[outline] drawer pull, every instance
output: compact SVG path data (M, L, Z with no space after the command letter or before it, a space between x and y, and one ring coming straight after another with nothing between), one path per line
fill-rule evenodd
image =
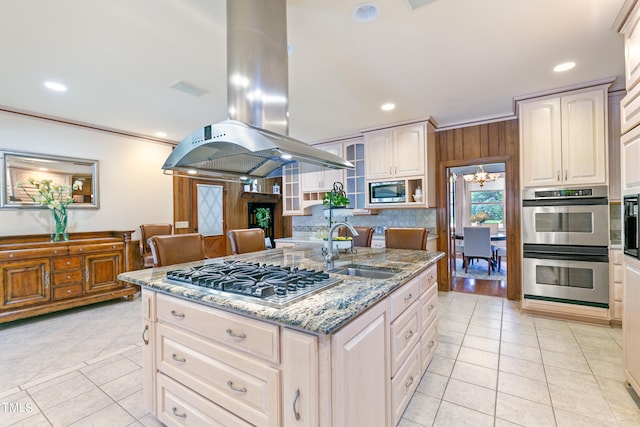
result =
M435 342L432 340L431 340L428 345L428 346L430 349L434 347L435 346Z
M405 339L409 339L413 336L415 332L412 330L411 330L406 334L405 335Z
M180 418L186 418L187 416L187 414L185 413L178 413L176 407L173 407L172 410L173 415Z
M428 304L430 305L427 307L429 312L430 312L436 307L432 304Z
M432 275L430 275L428 280L430 284L431 283L434 281L434 276Z
M412 385L414 381L414 377L412 376L410 376L408 381L407 382L405 386L407 387L405 388L409 388Z
M71 264L69 260L68 262L67 260L66 265L70 265Z
M244 333L238 334L234 333L231 329L226 329L226 333L233 338L244 339L246 338L246 334Z
M405 303L406 302L413 298L413 297L412 293L409 293L404 299Z
M297 405L300 395L300 390L298 389L300 388L296 389L294 396L293 405L293 410L294 416L296 421L300 420L300 415Z
M178 357L174 352L171 356L174 361L182 363L186 362L186 358L182 357Z
M174 310L172 310L171 313L172 316L179 318L184 318L185 316L185 314L183 313L179 313Z
M230 389L236 392L242 393L246 393L247 392L247 388L245 387L238 388L234 387L233 382L229 380L228 382L227 380L227 384Z
M142 339L145 345L147 345L149 344L149 340L148 335L146 338L145 336L149 331L149 325L145 325L145 327L142 334Z

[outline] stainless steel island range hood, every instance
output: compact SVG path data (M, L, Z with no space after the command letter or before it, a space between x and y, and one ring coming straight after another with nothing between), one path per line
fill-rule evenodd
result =
M208 175L260 177L279 176L281 166L294 161L309 163L331 168L353 168L352 164L337 156L314 148L307 144L287 136L288 132L288 70L286 24L286 0L227 0L227 99L229 119L197 130L182 140L165 162L162 169L184 171L191 170Z

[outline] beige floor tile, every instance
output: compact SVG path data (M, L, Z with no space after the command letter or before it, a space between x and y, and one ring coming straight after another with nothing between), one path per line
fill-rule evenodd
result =
M42 413L38 413L38 414L31 416L16 423L10 425L10 427L51 427L52 425ZM0 416L0 421L4 422L3 417ZM5 424L0 424L1 425L7 425Z
M553 339L566 339L571 341L575 341L575 337L573 331L569 328L553 329L555 328L548 328L536 325L536 335L541 336L547 337Z
M54 407L44 410L45 416L56 426L68 426L75 422L80 420L114 403L104 392L97 388L88 392L74 397Z
M432 424L439 407L441 400L421 393L415 393L404 412L403 417L406 419L422 425L429 426Z
M497 418L496 417L494 427L516 427L520 426L520 424L516 424L508 421Z
M498 365L498 354L477 349L462 346L460 350L458 357L459 361L467 362L473 364L486 367L492 369L497 369Z
M566 411L566 410L556 408L555 411L556 422L558 427L604 427L603 421L601 420L578 414ZM607 427L611 427L616 425L616 420L609 420L606 424Z
M164 427L164 426L156 417L151 414L149 414L138 420L144 427Z
M451 332L460 333L465 334L468 326L465 322L463 323L456 322L445 320L447 319L442 319L438 324L438 331Z
M69 427L107 427L126 426L137 421L118 404L114 403L76 422L70 425Z
M586 360L582 355L566 353L561 353L553 351L542 350L542 360L544 365L554 366L573 371L587 373L591 374L592 372Z
M141 419L149 413L143 404L143 390L138 390L132 394L122 399L117 402L121 406L130 414L137 419Z
M427 369L428 372L430 372L448 377L449 377L452 371L455 361L456 360L443 357L435 354Z
M553 384L583 393L596 394L594 395L602 396L601 390L595 377L591 374L572 371L552 366L546 366L545 369L547 381L549 384Z
M441 342L445 342L453 344L461 345L464 338L465 334L463 333L448 331L444 331L440 328L438 328L438 339L439 343Z
M614 349L610 349L586 347L582 347L583 354L588 361L595 361L595 360L618 364L623 360L623 353L621 348Z
M495 390L490 389L461 381L452 378L448 384L442 400L492 416L494 415L495 407Z
M504 331L511 331L516 333L520 333L534 335L536 334L535 327L531 324L525 324L511 321L511 319L503 320L500 328Z
M551 406L545 405L500 392L498 392L497 396L496 413L496 417L508 421L515 423L522 426L543 427L556 425L553 410Z
M580 347L573 337L562 339L564 338L558 338L541 335L538 335L539 344L541 349L551 351L566 353L578 354L582 354L582 351Z
M615 419L613 413L604 397L585 393L576 393L575 390L567 388L554 384L549 384L549 388L553 407L576 413L582 415L606 421Z
M95 384L85 376L76 370L58 379L52 380L27 389L39 407L45 410L65 402L77 396L98 388Z
M470 320L471 316L457 313L449 312L445 312L441 318L442 322L453 322L463 324L468 324Z
M528 334L520 332L516 332L508 330L503 330L501 337L502 342L506 342L535 348L539 348L538 337L534 334Z
M640 415L640 405L636 404L636 402L629 392L624 381L602 378L596 378L603 395L614 412L618 411L634 413Z
M482 317L473 317L470 322L470 325L474 325L481 326L489 328L493 328L497 329L501 328L502 323L500 319L493 319Z
M447 384L450 377L437 374L427 371L423 376L419 385L418 386L417 391L435 398L441 399L444 393Z
M142 389L143 377L142 368L139 368L135 370L102 385L101 389L106 393L114 400L118 401Z
M397 427L427 427L427 425L423 424L416 423L407 419L403 417L398 424ZM429 426L431 425L430 423Z
M501 330L497 328L489 328L482 326L477 325L473 324L475 325L470 325L467 331L467 335L471 335L486 338L497 340L500 340L501 334Z
M565 331L570 330L569 326L569 322L553 319L537 317L532 317L536 328L557 329L555 330Z
M540 350L536 348L511 343L503 342L500 349L500 354L516 358L538 363L542 361L541 354Z
M473 348L494 353L499 353L500 347L500 341L492 339L487 338L479 337L472 335L467 334L463 341L463 346L466 347Z
M118 355L81 369L80 371L95 383L100 386L115 379L134 371L138 370L140 367L130 360L119 355Z
M546 381L545 371L544 366L540 363L523 360L504 355L500 355L499 364L499 371L513 374L540 381Z
M122 357L123 356L135 363L139 366L143 367L143 347L137 346L133 349L122 353Z
M449 402L443 401L441 404L433 424L434 427L467 427L493 427L494 417Z
M456 358L460 348L460 345L457 344L453 344L445 342L439 342L436 349L435 353L443 357L446 357L452 359Z
M489 319L498 320L502 320L502 311L500 307L499 311L495 311L487 310L476 309L473 314L472 319L476 318Z
M596 360L588 360L588 363L593 373L596 377L603 378L618 380L623 381L625 377L622 361L618 363L612 363L604 361Z
M503 393L529 400L546 405L551 405L548 387L546 382L539 381L505 372L500 372L498 380L498 391Z
M477 385L494 390L496 390L498 374L497 370L460 361L457 361L451 374L451 378Z

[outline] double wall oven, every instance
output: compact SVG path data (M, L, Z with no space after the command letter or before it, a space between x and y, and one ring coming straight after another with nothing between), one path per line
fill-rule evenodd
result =
M609 259L608 255L609 227L608 186L600 186L587 188L529 189L523 191L522 227L523 239L523 284L524 298L560 302L606 308L609 308Z

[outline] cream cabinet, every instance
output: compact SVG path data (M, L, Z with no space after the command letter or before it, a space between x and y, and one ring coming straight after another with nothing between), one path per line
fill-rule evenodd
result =
M624 366L627 379L636 392L640 391L640 356L640 334L638 334L637 328L640 323L640 261L629 257L625 257L624 286L624 292L623 299L624 303L623 322L623 338Z
M623 253L622 249L610 249L610 304L611 320L615 323L621 324L623 314L623 277L624 273L623 260Z
M426 141L425 136L426 130L424 124L419 124L388 129L365 134L365 143L367 150L365 156L366 178L380 180L402 177L409 177L425 174L425 157Z
M283 202L283 215L287 216L294 215L303 215L302 198L302 191L300 179L300 163L295 162L287 165L283 166L282 170L283 174L282 180L283 180L282 194Z
M300 176L302 191L303 193L312 192L327 192L331 190L334 182L344 182L344 169L332 169L308 163L301 163L300 166L301 178ZM343 147L342 143L332 143L330 144L322 144L314 145L314 148L325 151L336 156L343 158Z
M628 194L640 193L640 168L638 163L640 158L640 125L628 132L621 137L621 172L622 176L621 181L621 186L623 195Z
M608 163L607 126L607 84L583 91L572 91L559 96L553 96L523 101L519 102L522 176L522 187L538 187L580 185L602 185L608 182L607 167Z

